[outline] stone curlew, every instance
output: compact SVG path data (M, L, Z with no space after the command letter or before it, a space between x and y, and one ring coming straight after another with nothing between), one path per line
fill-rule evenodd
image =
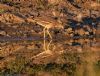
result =
M44 40L45 38L45 33L46 31L52 40L52 37L49 31L49 29L54 28L59 28L63 29L63 26L61 22L54 19L50 17L46 16L47 17L44 16L42 17L38 17L33 19L31 18L27 18L27 21L30 22L35 23L42 26L43 28L44 26L43 32L44 30Z

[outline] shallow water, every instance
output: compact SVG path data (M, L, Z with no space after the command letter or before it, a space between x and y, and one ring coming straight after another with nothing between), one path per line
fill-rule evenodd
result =
M85 39L71 39L61 40L63 39L55 40L50 40L48 39L44 41L45 40L29 40L11 41L1 42L0 45L0 76L5 76L9 75L12 76L17 75L22 76L26 75L27 76L100 76L100 39L98 38L90 38Z

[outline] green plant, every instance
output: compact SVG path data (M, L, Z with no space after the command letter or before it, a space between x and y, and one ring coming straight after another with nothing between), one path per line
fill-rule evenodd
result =
M65 53L63 53L62 56L63 60L67 62L75 63L80 64L82 62L79 55L77 54L79 53L67 52Z
M3 0L0 2L6 3L11 2L11 0Z
M58 65L55 63L48 63L45 67L46 72L47 71L51 71L58 68Z
M7 69L9 69L9 73L11 74L16 73L18 74L22 72L25 67L26 62L24 58L19 58L14 61L9 63L8 62Z
M0 14L4 12L4 9L0 9Z
M100 70L100 60L98 60L96 64L96 65Z
M62 68L61 66L62 71L66 72L67 73L69 74L67 75L74 75L74 73L76 69L76 64L72 63L65 63L67 64L63 64Z
M36 74L36 70L35 72L34 69L32 67L28 66L25 68L25 72L30 75L34 75L33 74L35 75Z

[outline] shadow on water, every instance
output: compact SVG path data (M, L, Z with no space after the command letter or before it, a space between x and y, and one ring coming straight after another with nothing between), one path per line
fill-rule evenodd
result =
M78 23L79 22L71 19L68 19L68 23L70 26L71 27L74 29L77 27Z
M72 5L77 8L80 9L81 7L82 2L83 4L83 0L79 0L81 1L77 3L77 1L75 0L68 0L71 4Z
M100 21L100 17L96 18L88 17L86 17L81 20L83 20L83 24L86 25L90 25L95 28L97 28L97 26Z
M82 27L86 25L90 25L92 27L97 28L99 23L100 23L100 17L95 18L89 17L84 17L83 19L82 17L82 22L79 22L75 20L69 19L68 18L68 23L70 26L71 27L74 29L78 27L76 26L80 27L78 26Z

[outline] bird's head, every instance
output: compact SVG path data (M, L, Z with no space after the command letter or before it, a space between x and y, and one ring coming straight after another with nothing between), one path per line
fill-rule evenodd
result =
M59 23L58 28L64 29L64 27L61 23L60 25Z
M61 29L64 29L63 23L62 23L59 19L58 24L59 25L55 26Z

